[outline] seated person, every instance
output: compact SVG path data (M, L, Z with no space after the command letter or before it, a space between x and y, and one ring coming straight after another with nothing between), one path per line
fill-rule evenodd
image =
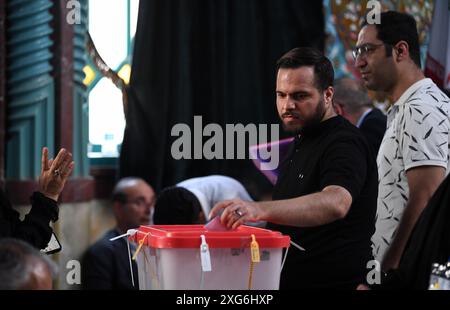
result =
M110 239L126 233L130 229L138 228L141 225L147 225L151 224L151 213L154 206L155 194L151 186L139 178L130 177L120 180L114 188L112 197L113 209L117 224L115 228L109 231L98 241L87 250L82 260L82 285L83 289L107 289L138 290L138 276L136 263L132 260L133 278L131 277L130 262L128 251L127 243L124 238L114 241L110 241ZM133 247L132 242L129 247Z
M181 224L202 224L206 223L206 218L214 205L219 202L225 200L238 198L247 201L254 201L241 183L234 179L226 176L218 175L212 175L210 176L188 179L173 186L163 190L158 197L155 206L155 211L153 219L154 224L160 225Z
M18 239L5 238L0 240L0 290L51 290L53 286L53 280L57 273L57 268L55 263L49 259L49 257L41 253L30 245Z
M31 195L31 199L32 209L22 222L19 218L19 213L13 209L4 192L0 188L0 238L5 238L7 237L20 239L29 243L39 249L44 249L50 241L53 231L49 225L50 221L55 222L58 218L59 209L58 211L57 200L64 187L65 183L73 170L74 164L72 160L72 154L62 148L54 160L48 160L48 149L43 147L42 154L42 161L41 174L39 178L39 189Z

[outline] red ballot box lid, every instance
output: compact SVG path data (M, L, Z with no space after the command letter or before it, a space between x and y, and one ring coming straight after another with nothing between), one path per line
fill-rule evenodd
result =
M275 231L242 225L235 230L225 231L209 231L205 229L204 225L153 225L151 226L141 226L135 235L130 237L130 240L137 242L144 240L142 244L152 248L163 249L190 248L199 248L202 242L201 235L204 235L207 243L210 248L242 248L249 247L252 239L253 234L260 248L288 248L290 245L290 237Z

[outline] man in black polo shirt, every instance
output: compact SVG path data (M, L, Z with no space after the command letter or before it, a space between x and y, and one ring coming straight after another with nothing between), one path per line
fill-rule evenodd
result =
M295 134L295 140L291 147L290 156L282 163L279 176L274 191L272 202L246 202L239 200L224 201L216 205L210 215L210 219L222 209L221 221L229 227L235 228L247 221L267 221L269 229L276 230L289 235L291 240L307 250L301 251L291 247L281 277L280 287L284 289L305 288L322 288L355 289L360 281L365 281L367 272L366 265L372 259L370 238L374 232L377 191L377 172L375 160L365 139L356 127L334 112L332 104L334 71L331 62L317 50L310 48L297 48L284 55L277 63L278 69L276 90L277 94L277 108L285 130Z

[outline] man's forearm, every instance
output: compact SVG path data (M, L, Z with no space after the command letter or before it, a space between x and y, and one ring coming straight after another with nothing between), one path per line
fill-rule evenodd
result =
M388 270L393 268L397 268L404 251L409 238L414 227L417 221L428 202L444 178L445 177L446 169L440 166L417 166L406 171L407 181L408 179L409 194L408 201L399 224L397 232L393 239L383 260L382 266L383 270Z
M410 236L415 225L422 212L426 206L427 201L423 199L419 200L411 200L407 205L403 214L403 216L399 224L397 232L391 243L388 251L385 256L383 263L383 270L387 271L388 270L397 268Z
M304 227L313 227L330 223L345 217L351 205L351 195L344 188L337 186L329 186L320 192L291 199L259 203L261 209L264 216L263 220L269 221L274 223L291 226Z

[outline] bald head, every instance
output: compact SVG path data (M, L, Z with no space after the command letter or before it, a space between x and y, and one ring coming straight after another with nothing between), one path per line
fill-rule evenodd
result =
M137 228L141 225L147 225L151 224L151 215L154 207L155 199L155 193L152 187L142 179L133 177L128 177L120 180L115 186L112 197L114 212L119 230L125 233L128 229Z
M362 84L355 80L350 78L341 78L335 81L335 90L333 98L335 104L343 105L349 113L356 113L365 108L372 106L372 103L365 88Z
M350 78L341 78L335 81L333 100L333 105L335 109L336 113L344 117L348 120L355 125L360 117L364 114L364 112L373 107L372 103L369 97L365 88L362 84L355 80Z

